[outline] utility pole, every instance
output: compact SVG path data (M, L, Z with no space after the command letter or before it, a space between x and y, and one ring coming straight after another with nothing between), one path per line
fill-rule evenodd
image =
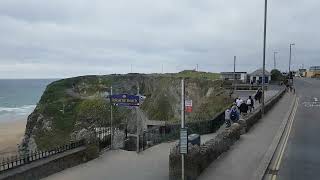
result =
M267 31L266 33L267 27L267 0L265 0L265 5L264 22L264 34L263 51L263 69L262 86L262 109L261 107L262 116L264 115L265 111L265 96L264 98L265 94L265 65L266 49L266 39Z
M274 69L278 68L276 66L276 54L279 52L274 52Z
M184 79L182 79L181 82L181 129L184 129L185 127L185 86ZM181 172L182 180L185 180L185 155L183 154L181 154L181 166L182 164L181 168Z
M162 75L164 72L164 67L162 63Z
M111 85L110 96L110 134L111 132L110 136L111 140L110 138L111 146L111 150L113 147L113 109L112 98L113 92L113 88Z
M233 82L234 86L234 93L236 90L236 71L235 73L236 65L236 56L234 56L234 78Z
M293 43L290 44L290 49L289 64L289 83L291 78L291 82L293 86L293 78L291 72L291 68L292 54L292 46L296 45Z
M196 71L198 72L199 71L198 67L198 63L196 66Z
M140 143L139 145L140 141L140 135L139 126L140 126L139 122L140 118L139 118L140 116L138 114L138 108L140 107L136 107L136 116L137 116L136 118L137 122L136 120L137 130L137 153L139 153L140 149ZM140 91L139 87L139 83L137 83L137 93L138 97L140 93L139 91Z
M291 71L291 67L292 53L292 46L296 45L293 43L291 44L290 45L290 49L289 62L289 76Z

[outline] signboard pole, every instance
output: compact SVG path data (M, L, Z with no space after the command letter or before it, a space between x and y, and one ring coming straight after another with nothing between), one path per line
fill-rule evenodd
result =
M110 147L112 150L113 146L113 104L111 98L110 99L110 137L111 139L110 138L111 145ZM113 92L113 88L111 85L111 89L110 94L112 98Z
M181 82L181 129L184 129L185 127L185 90L184 79L182 79ZM182 172L181 170L182 180L186 179L185 178L185 171L184 167L185 169L184 163L185 165L184 159L185 161L185 155L183 154L181 154ZM181 139L180 142L181 144Z
M140 139L139 134L140 134L139 131L139 119L140 121L138 114L138 109L137 108L138 108L140 107L136 107L136 115L137 117L136 116L137 120L136 118L137 122L136 121L137 125L136 123L137 127L137 150L136 150L138 154L140 150L139 147L140 149L139 142ZM137 84L137 93L138 97L140 92L139 91L139 84Z

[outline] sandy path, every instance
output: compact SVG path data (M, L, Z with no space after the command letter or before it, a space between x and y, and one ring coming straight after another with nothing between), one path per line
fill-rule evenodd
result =
M18 145L21 141L24 134L25 129L26 125L26 120L14 120L16 121L8 122L0 122L0 157L4 156L15 155L16 155L17 151L17 143Z

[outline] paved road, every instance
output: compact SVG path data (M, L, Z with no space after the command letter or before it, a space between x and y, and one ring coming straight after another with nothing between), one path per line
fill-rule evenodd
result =
M299 99L299 104L294 121L294 122L285 152L280 168L277 179L282 180L319 180L320 178L319 171L320 173L320 80L312 79L296 79L295 82L296 91L300 100Z

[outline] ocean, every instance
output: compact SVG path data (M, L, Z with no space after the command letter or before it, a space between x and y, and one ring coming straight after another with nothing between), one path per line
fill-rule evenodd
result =
M34 109L36 105L39 100L47 85L56 79L0 79L0 122L3 122L13 120L25 119Z

